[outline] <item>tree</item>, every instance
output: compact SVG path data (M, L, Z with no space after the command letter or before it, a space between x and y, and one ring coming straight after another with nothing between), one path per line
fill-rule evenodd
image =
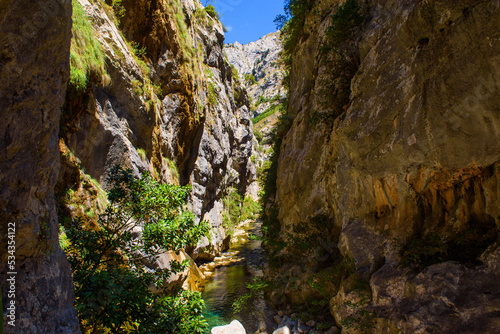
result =
M167 184L161 184L148 175L144 175L141 179L135 179L130 171L114 167L107 181L111 188L108 194L110 203L105 212L99 215L97 228L88 228L79 221L74 221L66 232L70 243L65 249L72 267L76 298L75 305L79 316L83 333L202 333L207 325L201 314L203 306L200 294L181 290L164 291L164 282L172 275L185 269L188 264L171 261L171 270L155 268L154 263L158 256L167 250L180 250L189 245L196 244L201 237L207 234L209 228L206 222L196 223L193 213L184 209L184 205L189 192L189 187L180 187ZM161 293L153 293L153 288Z

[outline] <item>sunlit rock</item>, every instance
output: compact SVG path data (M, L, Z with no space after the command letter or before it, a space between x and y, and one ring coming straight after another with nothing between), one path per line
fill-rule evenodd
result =
M211 333L214 334L246 334L245 328L243 326L238 320L233 320L230 324L223 326L218 326L211 329Z

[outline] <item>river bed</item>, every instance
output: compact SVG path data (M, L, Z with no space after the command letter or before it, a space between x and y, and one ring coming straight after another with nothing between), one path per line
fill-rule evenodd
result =
M221 263L230 262L226 265L223 265L214 269L214 273L206 282L202 297L205 301L207 310L205 315L209 322L210 327L227 324L236 319L240 321L246 329L247 333L251 333L257 330L259 321L253 309L245 310L238 314L233 313L233 303L241 296L248 292L246 285L256 276L260 276L262 272L260 269L264 263L264 258L260 240L251 240L248 235L255 235L260 236L261 223L257 221L253 221L240 226L245 232L240 231L228 251L222 254Z

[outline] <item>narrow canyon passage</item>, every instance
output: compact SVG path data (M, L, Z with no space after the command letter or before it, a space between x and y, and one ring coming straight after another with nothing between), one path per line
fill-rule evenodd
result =
M210 327L224 325L235 319L240 321L248 332L254 332L258 329L259 319L258 315L259 311L252 306L236 313L233 306L237 299L250 292L246 285L251 282L253 278L262 276L262 268L265 264L264 252L259 239L261 235L261 221L251 221L243 223L241 229L238 229L237 235L232 238L235 242L231 244L230 248L219 257L214 260L215 267L206 282L204 288L202 295L206 305L206 317L209 323Z
M243 334L442 334L500 334L500 2L496 0L421 1L417 0L283 0L271 26L254 43L233 38L238 30L253 30L272 2L264 0L1 0L0 15L0 276L5 334L171 334L206 334L237 319ZM225 20L238 12L240 22L242 27ZM249 7L257 11L251 19Z

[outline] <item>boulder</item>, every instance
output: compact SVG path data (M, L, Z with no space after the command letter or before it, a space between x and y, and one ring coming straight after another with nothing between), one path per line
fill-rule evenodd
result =
M291 333L289 328L287 327L289 326L285 326L281 327L277 329L272 333L274 334L289 334Z
M243 326L238 320L233 320L230 324L222 326L218 326L213 328L212 327L211 334L246 334L245 328Z

